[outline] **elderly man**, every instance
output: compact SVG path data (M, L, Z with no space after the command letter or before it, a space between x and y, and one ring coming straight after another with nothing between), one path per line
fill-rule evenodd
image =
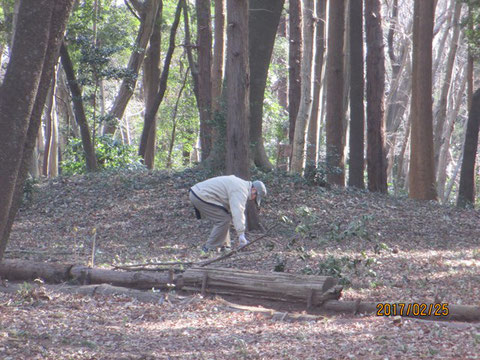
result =
M215 251L219 248L229 248L231 244L230 239L230 227L232 220L238 236L238 246L244 246L249 243L245 236L245 211L247 200L255 200L257 205L260 206L261 200L267 193L265 185L260 181L246 181L233 175L215 177L196 184L189 190L189 197L194 207L198 219L205 218L213 220L214 226L208 239L202 250L206 252L209 251Z

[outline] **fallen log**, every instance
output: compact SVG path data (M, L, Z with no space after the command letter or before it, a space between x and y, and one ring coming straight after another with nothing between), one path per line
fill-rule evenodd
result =
M24 281L33 280L39 278L46 282L50 283L71 282L83 285L107 283L111 285L129 287L139 289L149 289L153 288L162 289L170 289L173 285L174 281L174 277L172 273L166 274L162 273L142 272L129 272L87 267L88 266L54 263L40 263L22 260L3 260L0 264L0 278L7 279L13 281Z
M131 272L94 268L78 265L55 263L39 263L22 260L3 260L0 264L0 278L15 281L27 281L39 278L48 283L68 282L81 285L98 284L107 284L138 289L175 289L215 294L243 296L254 298L275 300L306 304L306 308L314 308L326 311L355 314L377 314L379 302L344 301L338 301L341 295L341 286L337 285L334 278L328 277L278 273L259 273L235 269L196 267L191 268L182 274L143 272ZM416 316L412 310L408 315L405 310L401 315L426 320L448 320L476 322L480 321L480 306L472 306L447 304L448 314L423 316Z
M341 294L341 287L336 287L336 281L334 278L325 276L315 276L281 273L260 273L236 269L218 268L194 267L185 271L185 273L178 278L177 283L182 289L192 291L199 291L203 294L210 293L228 295L237 295L285 301L302 302L306 304L307 308L317 306L327 300L338 299Z

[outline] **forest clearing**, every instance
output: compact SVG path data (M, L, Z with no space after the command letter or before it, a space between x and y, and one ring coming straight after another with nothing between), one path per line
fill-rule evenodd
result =
M480 323L420 320L405 318L331 313L309 318L304 303L294 307L266 301L226 297L227 303L220 297L208 294L159 291L164 300L156 304L142 302L127 295L87 295L61 291L62 287L71 288L76 286L43 284L20 285L20 290L10 293L0 292L1 322L0 349L4 359L227 359L421 359L475 359L479 357L480 341ZM334 275L345 284L341 300L418 303L435 302L462 305L478 305L480 260L478 216L476 211L353 190L330 189L306 185L301 178L278 174L261 177L271 191L260 213L265 224L283 223L250 249L217 263L216 266L255 271ZM196 220L187 196L188 189L204 174L187 171L183 173L137 173L99 174L54 180L34 186L30 199L20 211L12 235L6 258L37 262L91 264L92 229L96 229L96 249L95 266L103 268L142 263L203 261L200 248L209 232L209 222ZM301 316L297 320L286 314Z

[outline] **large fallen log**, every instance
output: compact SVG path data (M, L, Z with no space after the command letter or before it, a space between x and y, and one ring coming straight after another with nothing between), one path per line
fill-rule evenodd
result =
M0 265L0 277L15 281L33 280L39 277L46 282L72 282L83 285L104 283L116 286L121 286L139 289L172 289L198 291L219 294L232 294L277 300L303 302L309 307L318 305L324 301L339 298L341 293L341 287L329 292L336 285L336 281L333 277L300 275L279 273L257 273L243 270L201 267L188 269L185 273L177 275L172 272L168 274L148 272L132 272L93 268L79 265L65 264L36 263L22 260L4 260Z
M182 289L192 291L199 291L203 294L208 293L227 295L236 295L284 301L301 302L305 303L308 308L322 304L324 301L339 298L341 294L341 287L336 286L336 279L326 276L316 276L280 273L261 273L236 269L220 268L193 267L186 270L185 273L178 278L177 283Z
M144 272L128 272L94 268L78 265L54 263L39 263L21 260L3 260L0 264L0 278L15 281L27 281L39 278L48 283L55 283L66 282L83 285L96 284L107 284L139 289L169 289L173 288L199 292L226 295L234 295L275 300L287 301L306 304L307 308L314 307L321 310L354 314L364 313L369 314L376 314L381 303L375 302L345 301L337 301L341 295L341 287L337 285L335 279L328 277L278 273L259 273L235 269L213 268L204 267L190 268L184 274ZM448 315L434 316L416 316L413 310L407 315L405 309L401 315L423 319L436 320L480 321L480 306L473 306L448 304Z

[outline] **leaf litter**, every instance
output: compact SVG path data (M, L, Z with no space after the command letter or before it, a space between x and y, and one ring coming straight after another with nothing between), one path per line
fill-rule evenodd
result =
M480 324L438 322L359 315L327 315L308 321L292 321L251 311L233 311L216 297L178 294L173 290L162 304L144 303L126 296L83 295L58 292L55 287L39 284L36 296L26 284L24 292L0 292L0 358L5 359L400 359L480 359ZM257 175L267 184L269 196L263 203L261 218L265 227L280 223L265 240L254 245L251 251L223 260L219 266L259 271L279 270L291 273L329 274L344 282L343 300L414 302L440 301L452 304L480 305L480 244L479 214L477 210L462 210L432 202L423 202L347 189L331 189L309 186L298 178L279 173ZM95 266L109 268L116 265L177 261L200 262L200 250L210 231L210 223L196 220L188 198L188 188L208 175L191 170L180 173L154 172L96 174L44 181L37 185L30 201L24 204L18 214L7 250L6 258L36 261L57 261L89 264L95 235ZM260 236L262 232L250 232L250 239Z

